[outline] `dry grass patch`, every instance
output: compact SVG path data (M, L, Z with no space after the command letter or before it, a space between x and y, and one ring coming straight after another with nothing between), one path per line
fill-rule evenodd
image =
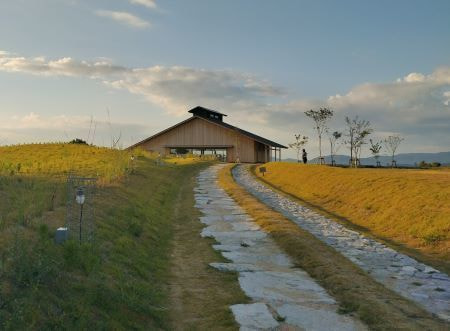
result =
M339 313L354 313L372 329L377 330L442 330L446 328L446 324L428 313L413 303L405 299L373 280L370 276L339 253L293 223L289 220L257 200L244 189L234 182L230 171L231 167L226 167L219 173L219 184L238 202L263 230L269 233L280 247L288 254L299 267L306 271L322 285L340 304Z
M352 169L278 162L265 164L267 172L263 178L256 170L257 176L276 188L301 200L337 219L349 222L397 247L407 253L448 272L450 267L450 168L435 170L377 169Z
M86 176L98 176L101 183L104 184L113 182L121 178L130 170L131 166L130 162L131 151L127 151L102 147L90 146L83 144L53 143L47 143L43 144L33 144L6 146L0 146L0 175L7 176L42 176L55 178L67 175L69 173L74 173ZM136 150L133 153L142 154L142 151Z

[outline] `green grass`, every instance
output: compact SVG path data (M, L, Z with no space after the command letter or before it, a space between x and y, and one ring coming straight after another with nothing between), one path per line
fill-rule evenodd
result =
M10 330L27 329L168 329L169 304L167 297L167 281L169 273L169 254L171 247L174 208L180 187L191 184L192 178L206 163L198 163L181 166L167 165L158 167L151 158L139 157L132 173L128 162L129 154L125 152L86 146L62 145L51 144L0 148L0 158L2 165L0 179L0 329ZM96 202L96 222L95 241L91 244L80 244L70 241L62 245L53 244L54 229L64 224L65 208L64 175L75 169L81 174L94 174L100 176L101 184ZM20 162L20 172L17 166Z

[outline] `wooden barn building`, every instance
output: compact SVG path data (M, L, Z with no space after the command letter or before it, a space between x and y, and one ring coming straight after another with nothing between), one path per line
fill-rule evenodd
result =
M141 147L146 150L159 153L164 156L170 154L180 153L180 151L189 152L195 154L205 155L209 154L216 155L225 161L230 162L260 163L281 160L281 149L287 147L231 125L224 122L223 117L227 115L221 113L213 110L198 106L190 110L192 117L162 131L128 148Z

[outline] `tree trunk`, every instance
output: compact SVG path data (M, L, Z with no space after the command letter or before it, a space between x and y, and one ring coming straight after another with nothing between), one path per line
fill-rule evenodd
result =
M322 159L321 146L321 136L319 133L319 155L320 163Z
M350 166L353 167L353 137L351 133L350 134L350 149L351 153L350 158Z

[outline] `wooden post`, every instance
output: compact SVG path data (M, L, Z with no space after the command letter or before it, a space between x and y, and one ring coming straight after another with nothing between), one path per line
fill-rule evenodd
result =
M279 148L279 162L281 162L281 148Z

